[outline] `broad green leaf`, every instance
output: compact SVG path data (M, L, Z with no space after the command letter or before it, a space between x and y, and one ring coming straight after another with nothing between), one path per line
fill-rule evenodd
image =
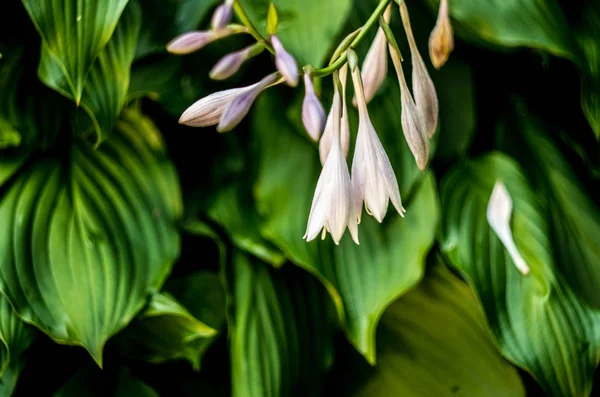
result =
M80 396L93 397L159 397L159 394L149 386L132 375L130 370L126 368L121 368L116 374L104 373L96 369L83 369L78 372L62 387L54 395L54 397L82 397Z
M555 55L578 62L579 53L576 45L573 40L570 28L557 0L453 0L449 2L451 16L458 33L468 39L480 40L491 44L509 47L528 47L540 49ZM439 4L439 0L427 0L428 4L437 11Z
M443 265L438 262L418 287L393 303L384 313L377 333L378 349L378 364L364 382L352 395L364 397L392 395L397 396L507 396L526 396L516 369L503 359L490 337L481 308L470 288Z
M331 362L333 329L328 314L329 300L324 289L308 273L289 267L276 269L235 249L232 256L231 290L229 299L233 308L230 325L233 397L258 397L304 395L312 395L318 388L318 381Z
M142 311L124 332L121 346L127 354L150 362L159 363L169 360L182 358L188 360L195 370L199 370L202 356L205 351L212 343L225 319L225 300L223 291L216 275L208 272L201 272L176 281L173 291L180 295L184 295L188 303L186 307L167 292L153 295L148 307ZM191 313L187 307L195 309L195 313Z
M278 15L278 36L287 50L292 54L301 65L309 63L316 67L321 67L331 54L329 52L334 50L337 45L335 41L340 34L352 6L352 0L331 0L325 1L313 0L239 0L244 8L263 35L266 34L266 25L268 10L271 3L276 7Z
M439 212L435 182L432 174L421 177L400 130L400 110L398 96L388 96L373 102L372 116L397 175L407 212L403 219L391 209L383 225L379 225L373 218L365 214L359 227L360 245L355 245L347 234L336 248L330 239L307 243L303 240L312 198L321 167L316 148L306 140L302 125L289 124L278 107L279 99L274 96L265 96L257 105L253 128L255 144L258 149L258 174L254 192L259 213L264 221L260 225L260 232L281 249L291 261L313 273L327 288L333 299L349 340L371 363L375 362L375 331L379 317L392 301L418 283L423 274L425 257L433 243ZM420 181L419 189L415 187L415 181ZM300 111L296 107L289 111Z
M178 179L172 166L166 158L159 133L149 120L134 112L126 112L115 133L99 150L94 150L86 143L77 139L53 152L31 153L18 170L14 170L17 160L7 166L14 175L2 184L0 191L0 224L5 225L0 236L0 288L23 320L38 327L59 343L82 345L100 365L103 347L107 339L125 326L145 304L148 294L161 286L179 252L179 236L174 224L181 212ZM6 166L2 161L0 170Z
M139 29L141 22L141 15L139 6L132 2L124 11L111 39L95 61L87 78L87 83L83 91L80 105L91 118L97 137L96 142L104 140L113 127L121 110L124 105L129 86L130 76L130 70L134 57ZM42 52L38 74L45 83L68 98L76 100L69 91L69 83L62 71L60 63L52 54L48 46L44 44L42 48Z
M128 0L82 0L76 1L50 0L23 0L24 5L41 36L43 44L53 59L59 66L59 70L52 69L61 72L68 85L70 95L79 105L88 74L92 65L110 39ZM52 82L63 77L40 75L43 82L53 87Z
M259 227L261 220L254 206L252 195L249 187L246 188L243 177L220 192L209 209L209 216L216 222L226 229L234 244L240 249L244 250L277 267L281 266L286 260L285 256L271 243L265 240L259 232Z
M515 128L510 129L511 134L506 137L505 151L514 152L527 171L530 180L543 200L549 214L556 262L559 269L574 291L584 297L587 302L596 307L600 307L600 295L598 291L600 284L600 210L595 202L590 198L575 171L554 143L548 138L545 126L531 114L526 117L520 117Z
M554 261L546 212L514 161L501 154L495 153L458 165L444 180L442 186L442 246L454 266L464 274L482 302L490 328L503 354L513 363L531 372L547 393L554 396L588 396L591 390L594 372L600 359L600 312L589 307L578 299L557 270ZM487 204L496 180L502 180L508 190L513 202L511 227L516 245L531 270L528 275L520 274L503 245L489 226L486 219Z
M600 5L596 2L586 2L582 12L582 21L576 25L576 37L582 51L584 60L582 68L583 70L581 101L584 112L597 139L600 139Z

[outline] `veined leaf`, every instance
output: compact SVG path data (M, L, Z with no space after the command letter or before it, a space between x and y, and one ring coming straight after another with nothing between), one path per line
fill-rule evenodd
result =
M373 364L375 360L375 330L380 316L391 302L418 283L423 274L425 258L433 242L439 214L435 181L431 173L423 178L419 188L414 188L420 174L400 130L400 106L394 107L396 98L390 97L381 102L374 102L372 116L397 175L407 210L405 218L390 210L385 224L379 225L371 216L365 215L359 229L360 245L356 245L346 235L337 247L329 239L307 243L303 239L313 194L321 167L316 148L294 130L294 126L282 117L277 104L279 100L274 96L265 95L258 104L253 129L255 143L258 148L259 166L255 188L255 196L259 213L262 217L261 233L279 247L291 261L313 273L326 287L332 297L349 341Z
M141 20L140 6L133 2L127 6L111 39L95 61L89 73L81 99L81 106L90 117L97 135L96 142L102 141L113 128L119 114L125 102L130 80L130 70L134 57ZM51 52L47 44L43 44L41 58L38 73L42 81L71 100L78 100L69 91L69 83L66 77L62 72L61 65Z
M54 395L54 397L81 397L79 396L100 397L110 396L119 397L159 397L159 394L149 386L132 375L130 370L126 368L121 368L115 376L106 374L96 369L83 369L78 372L59 390Z
M124 339L122 345L128 354L146 361L158 363L168 360L182 358L186 359L191 363L195 370L199 370L202 356L205 351L213 342L225 319L225 300L223 291L216 275L208 272L200 272L169 284L177 294L186 298L188 307L195 309L195 314L191 312L167 292L153 295L148 307L140 313L123 334Z
M11 163L0 162L0 175L10 175L0 187L0 223L5 226L0 237L0 289L8 298L22 319L37 326L58 342L84 346L101 365L103 347L107 339L125 326L144 305L149 293L161 286L179 252L179 236L174 224L181 211L178 180L172 166L166 158L159 133L150 121L137 113L126 112L113 137L99 150L94 150L86 143L73 138L73 142L59 149L64 152L32 153L16 159Z
M296 59L301 65L309 63L316 67L321 67L329 56L328 51L333 51L336 45L334 41L340 33L352 6L352 0L330 0L326 1L316 0L239 0L243 7L264 36L266 32L266 22L269 5L274 4L278 14L278 30L277 34L286 48Z
M509 157L495 153L457 166L444 180L442 186L442 245L453 265L465 275L481 299L490 328L503 354L513 363L531 372L547 393L556 396L588 396L591 390L594 372L600 359L600 311L591 308L578 299L556 268L553 258L547 215L516 164ZM531 271L528 275L520 274L506 250L486 221L486 207L496 180L502 180L512 197L513 209L511 227L516 245Z
M378 348L378 364L359 388L351 395L364 397L391 395L398 396L491 396L525 396L525 391L515 368L503 359L490 338L480 306L470 288L438 261L419 286L396 301L383 314L377 334Z
M333 329L328 314L329 300L324 289L308 274L297 269L289 268L276 269L235 249L232 258L231 289L229 298L233 309L230 326L231 332L232 384L234 397L257 397L311 395L319 386L318 381L331 362Z
M44 44L54 61L58 63L59 68L67 83L70 94L78 105L81 99L88 74L94 62L110 39L128 0L92 0L70 1L66 2L62 0L23 0L25 7L42 38ZM52 80L58 80L58 76L47 76L40 74L42 81L52 87ZM50 81L45 79L52 77Z

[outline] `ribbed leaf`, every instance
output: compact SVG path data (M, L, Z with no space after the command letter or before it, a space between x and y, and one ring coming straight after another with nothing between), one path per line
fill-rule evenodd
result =
M76 103L80 102L88 74L94 62L111 37L123 10L129 0L85 0L75 1L53 0L23 0L26 9L38 30L47 49L55 62L59 64L60 71L68 85L70 94L74 99ZM40 74L43 82L53 87L52 82L60 77Z
M287 267L276 269L235 249L232 258L232 265L230 298L233 309L230 326L231 337L232 384L234 397L259 397L305 395L312 395L319 387L318 381L331 362L333 329L328 310L330 303L325 291L310 275L297 269Z
M94 369L83 369L78 372L59 390L54 395L54 397L79 397L83 396L90 397L104 397L108 396L115 397L159 397L159 394L149 386L132 375L130 370L122 367L116 375L106 374Z
M203 353L212 343L225 319L225 297L219 281L216 275L208 272L201 272L189 276L181 280L176 280L176 284L171 286L177 290L177 294L186 297L189 310L167 292L153 296L148 307L138 315L122 335L123 339L122 347L128 354L150 362L158 363L173 359L183 358L188 360L196 370L200 370L200 364ZM191 307L195 309L192 313Z
M336 45L335 41L345 23L352 6L352 0L330 0L326 1L312 0L239 0L246 11L262 33L266 36L266 24L268 8L271 3L275 5L278 13L279 25L277 34L286 48L297 60L301 64L309 63L316 67L322 66L330 54L327 53L334 50Z
M572 38L570 28L557 0L488 0L484 2L477 0L454 0L449 2L451 16L455 21L457 32L467 39L481 40L492 44L510 47L529 47L541 49L555 55L577 61L579 56L579 52ZM440 0L427 0L432 9L438 10Z
M63 153L33 153L9 163L0 162L0 174L12 175L0 187L0 224L5 225L0 236L0 288L24 320L37 326L58 342L84 346L97 362L101 363L103 346L108 338L126 325L146 301L148 293L161 286L179 250L179 237L174 224L181 210L178 182L173 168L165 156L160 136L153 124L137 113L128 112L119 124L117 133L98 150L93 150L84 142L76 140L62 149Z
M430 174L423 179L419 189L412 189L420 174L401 134L398 130L400 107L394 107L395 99L387 99L372 106L373 116L398 177L407 210L405 219L390 210L386 222L381 226L371 217L365 214L359 228L360 245L355 245L347 234L337 248L330 240L306 243L303 239L313 194L321 167L316 148L304 138L305 132L297 133L294 129L302 129L301 125L292 125L283 118L277 104L280 100L273 96L267 96L259 103L253 128L258 149L259 167L255 193L258 210L264 220L260 230L263 235L274 242L294 263L310 271L322 281L333 298L348 339L371 362L375 361L375 330L379 318L389 303L418 283L423 274L425 258L433 242L439 212L434 177Z
M88 76L86 86L84 87L80 105L90 117L97 135L97 142L103 140L112 129L125 102L130 80L130 69L135 53L138 34L141 23L141 13L138 5L132 2L126 8L110 40L93 64ZM61 65L51 52L48 44L43 44L42 53L38 73L40 77L47 85L71 99L78 100L70 93L68 80L61 70Z
M557 270L554 262L546 213L516 164L509 158L500 154L492 154L464 163L453 170L445 179L442 186L442 245L452 262L467 278L481 299L491 331L505 356L517 365L530 371L549 395L560 396L585 396L590 393L594 372L600 358L600 311L592 309L578 299ZM509 192L514 206L511 227L516 245L531 270L528 275L520 274L506 250L486 221L486 208L494 184L498 179L502 180Z
M454 275L443 264L439 263L426 276L425 280L415 289L392 304L384 313L377 333L378 349L378 364L366 380L352 395L365 397L374 396L475 396L524 396L525 392L516 369L503 359L490 338L481 309L475 297L467 285Z

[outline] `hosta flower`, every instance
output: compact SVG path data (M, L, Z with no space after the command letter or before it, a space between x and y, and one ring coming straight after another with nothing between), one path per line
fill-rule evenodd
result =
M400 56L397 50L390 45L390 52L399 82L401 94L401 120L403 132L408 145L419 169L424 170L427 164L429 155L429 143L425 124L422 117L409 91L401 64Z
M325 126L326 120L325 112L321 103L315 92L312 77L308 72L304 73L305 93L302 109L302 121L309 135L314 141L318 141Z
M198 50L210 43L216 40L238 33L243 33L247 32L247 28L240 26L230 26L225 28L213 31L193 31L184 33L176 37L167 44L167 51L171 53L180 55L187 54Z
M219 131L224 132L235 127L247 113L256 96L266 88L270 86L278 83L278 74L274 73L265 77L261 81L250 86L226 90L214 93L199 100L189 107L182 115L179 120L179 123L191 126L202 127L219 124Z
M375 38L365 58L362 66L361 73L365 95L366 102L369 103L381 86L387 75L387 40L383 29L379 28ZM384 20L389 23L391 14L391 3L384 13ZM357 106L357 99L355 95L353 102L354 106Z
M430 35L429 44L429 51L431 60L433 65L436 69L440 69L446 62L450 54L454 48L454 44L453 31L449 17L448 0L441 0L436 24Z
M339 71L339 77L341 81L342 108L341 131L341 137L340 137L342 149L345 157L347 157L349 149L350 134L350 130L348 118L346 99L346 90L347 72L348 68L346 63ZM319 148L321 163L324 164L331 147L333 139L333 122L334 110L332 106L327 118L325 128L319 143Z
M436 130L438 121L438 100L434 85L419 52L413 35L406 3L407 2L403 2L400 7L400 11L403 24L409 44L411 54L412 72L412 84L414 97L417 107L421 113L425 124L428 138L432 137Z
M255 56L263 50L264 46L260 42L242 49L226 55L217 62L211 70L209 74L210 78L217 80L223 80L228 78L235 74L240 68L243 63L253 56Z
M353 215L353 201L351 180L346 160L342 151L340 138L341 102L340 93L336 90L333 100L333 118L334 122L332 143L330 152L324 165L315 190L308 221L307 228L304 239L311 242L321 231L324 238L327 231L331 234L332 238L337 245L340 241L347 226L350 231L353 240L358 244L358 232L356 219Z
M295 60L285 49L283 45L277 36L271 36L271 42L275 51L275 63L276 67L283 77L288 85L293 87L297 86L298 82L299 69Z
M351 59L357 56L349 50L350 67L358 104L359 118L359 124L354 156L352 164L352 179L354 194L356 219L360 224L363 201L367 212L381 223L386 213L390 200L402 217L405 211L402 205L398 185L394 171L369 117L360 72Z
M518 250L514 241L510 225L510 220L512 213L513 206L511 197L506 187L501 181L497 181L494 186L493 190L488 203L486 214L487 220L490 226L507 250L512 259L515 266L521 273L525 275L529 273L530 269Z
M211 21L211 28L214 30L223 29L230 21L232 16L232 12L233 0L226 0L224 3L218 6L213 14Z

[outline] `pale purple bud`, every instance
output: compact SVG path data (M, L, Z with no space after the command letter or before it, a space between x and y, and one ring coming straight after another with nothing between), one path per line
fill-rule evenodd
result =
M274 35L275 36L271 36L271 42L275 51L275 63L276 67L283 77L288 85L293 87L297 86L298 82L299 69L295 60L285 49L282 44L278 37Z
M231 21L232 13L232 4L229 2L225 2L217 7L214 12L211 21L211 28L214 30L218 30L223 28Z
M251 88L234 97L224 108L221 118L217 127L217 131L222 132L226 132L236 127L239 123L247 114L257 96L265 89L273 85L278 83L278 73L272 73L264 78L259 82L251 86Z
M176 37L168 43L166 47L168 52L179 55L188 54L198 50L210 43L214 41L228 36L234 34L247 32L247 28L240 26L233 26L214 31L193 31L184 33Z
M408 40L411 53L412 73L412 82L414 97L417 108L422 115L426 128L426 134L428 138L432 137L437 129L438 119L438 101L435 87L417 47L413 34L407 9L406 2L403 2L400 8L401 17Z
M217 92L200 99L183 112L179 120L180 124L197 127L204 127L218 124L226 105L234 99L234 98L251 89L255 86L253 84L252 86L233 89Z
M302 121L309 135L314 141L318 141L325 126L326 120L325 112L321 103L315 92L312 78L309 73L304 73L305 95L303 100L302 113Z
M211 70L209 74L210 78L216 80L223 80L229 78L237 72L245 61L249 59L251 54L256 45L256 44L226 55L217 62Z
M403 71L399 55L396 49L391 46L389 48L400 85L402 110L401 111L401 121L404 135L408 145L415 159L417 165L421 171L425 169L428 161L429 151L429 143L425 124L422 117L410 93Z
M341 136L341 145L345 158L348 155L350 139L350 131L347 108L346 97L347 72L348 68L347 63L339 70L339 74L342 87L342 103ZM334 110L332 106L327 118L325 128L319 143L319 148L321 163L324 164L330 150L333 138L333 120Z

